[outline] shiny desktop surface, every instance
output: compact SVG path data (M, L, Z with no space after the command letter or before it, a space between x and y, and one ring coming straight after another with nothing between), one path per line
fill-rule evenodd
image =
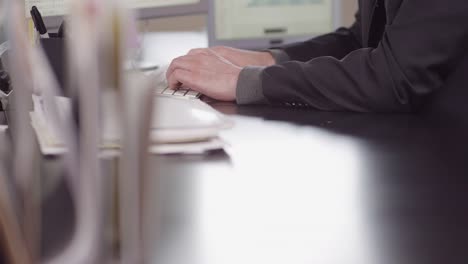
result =
M226 149L201 156L152 156L152 175L144 185L152 191L154 204L148 203L148 222L158 242L147 250L148 257L159 263L374 263L428 264L433 263L466 263L468 256L466 249L468 242L468 136L468 126L447 120L418 115L396 115L331 113L270 107L248 107L225 103L212 103L214 108L231 116L238 123L234 129L222 134L229 145ZM44 255L50 255L64 241L73 225L73 211L65 188L59 183L45 203L44 231ZM50 176L60 172L55 160L45 158L42 170Z

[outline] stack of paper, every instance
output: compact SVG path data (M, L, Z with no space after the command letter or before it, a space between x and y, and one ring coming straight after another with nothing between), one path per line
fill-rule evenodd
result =
M148 147L150 153L155 154L200 154L209 151L221 149L225 147L225 142L218 137L218 133L223 129L231 127L232 123L226 118L199 100L191 100L161 97L157 97L153 123L153 128L151 132L151 140L152 144ZM54 128L57 127L48 116L48 111L41 97L33 95L34 111L30 113L31 123L36 133L40 148L44 155L59 155L63 154L67 151ZM118 153L121 145L120 139L121 133L118 128L114 127L115 122L104 122L103 135L101 143L101 147L103 154ZM62 118L70 117L71 105L70 99L63 97L56 97L56 103ZM106 113L104 117L107 120L111 120L117 117L111 113ZM188 110L185 114L188 118L183 118L184 114L184 107Z

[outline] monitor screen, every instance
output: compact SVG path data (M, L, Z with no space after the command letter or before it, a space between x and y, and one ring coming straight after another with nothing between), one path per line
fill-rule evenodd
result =
M269 40L270 43L282 42L280 44L290 39L303 38L326 33L332 31L337 25L337 9L338 1L328 0L238 0L234 1L228 0L213 0L210 7L210 45L226 44L232 46L246 47L253 45L253 40L258 40L256 43L260 45L259 40ZM254 48L266 48L264 42L260 46Z

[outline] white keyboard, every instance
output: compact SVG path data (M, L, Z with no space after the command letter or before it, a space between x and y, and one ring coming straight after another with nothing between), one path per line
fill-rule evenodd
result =
M160 87L156 88L156 91L157 95L167 96L184 97L190 99L198 99L201 95L200 93L189 89L182 89L182 88L175 90L170 89L166 84L165 89L164 87Z
M190 99L196 99L200 98L201 94L201 93L188 89L180 88L176 90L170 89L168 86L166 78L165 70L163 70L159 69L152 73L156 75L156 93L157 95L166 96L180 97Z

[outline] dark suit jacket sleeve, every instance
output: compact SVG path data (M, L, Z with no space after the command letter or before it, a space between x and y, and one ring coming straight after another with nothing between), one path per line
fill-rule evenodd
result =
M261 72L261 83L263 94L269 102L274 104L293 103L305 104L322 110L337 111L341 110L386 112L411 111L427 95L440 88L449 74L455 69L467 47L468 8L465 0L442 1L438 0L412 0L403 2L395 19L387 27L383 39L377 48L364 48L353 51L341 60L334 57L318 57L307 62L293 61L266 68ZM285 47L285 52L296 58L300 57L299 47Z
M327 56L331 56L337 59L341 59L352 51L362 47L361 38L361 23L359 11L356 15L356 22L349 28L340 28L334 32L314 38L304 42L296 43L285 46L280 49L270 50L270 52L275 59L277 64L283 63L290 60L305 62L317 57ZM268 102L265 97L262 90L262 74L263 68L255 67L246 67L240 74L236 92L237 103L242 104L264 104Z
M308 41L287 45L281 48L288 56L291 61L295 61L306 62L314 58L325 56L330 56L337 59L341 59L351 52L357 49L362 48L362 44L360 15L359 12L356 16L356 22L349 28L338 28L335 32L324 35L308 40Z

